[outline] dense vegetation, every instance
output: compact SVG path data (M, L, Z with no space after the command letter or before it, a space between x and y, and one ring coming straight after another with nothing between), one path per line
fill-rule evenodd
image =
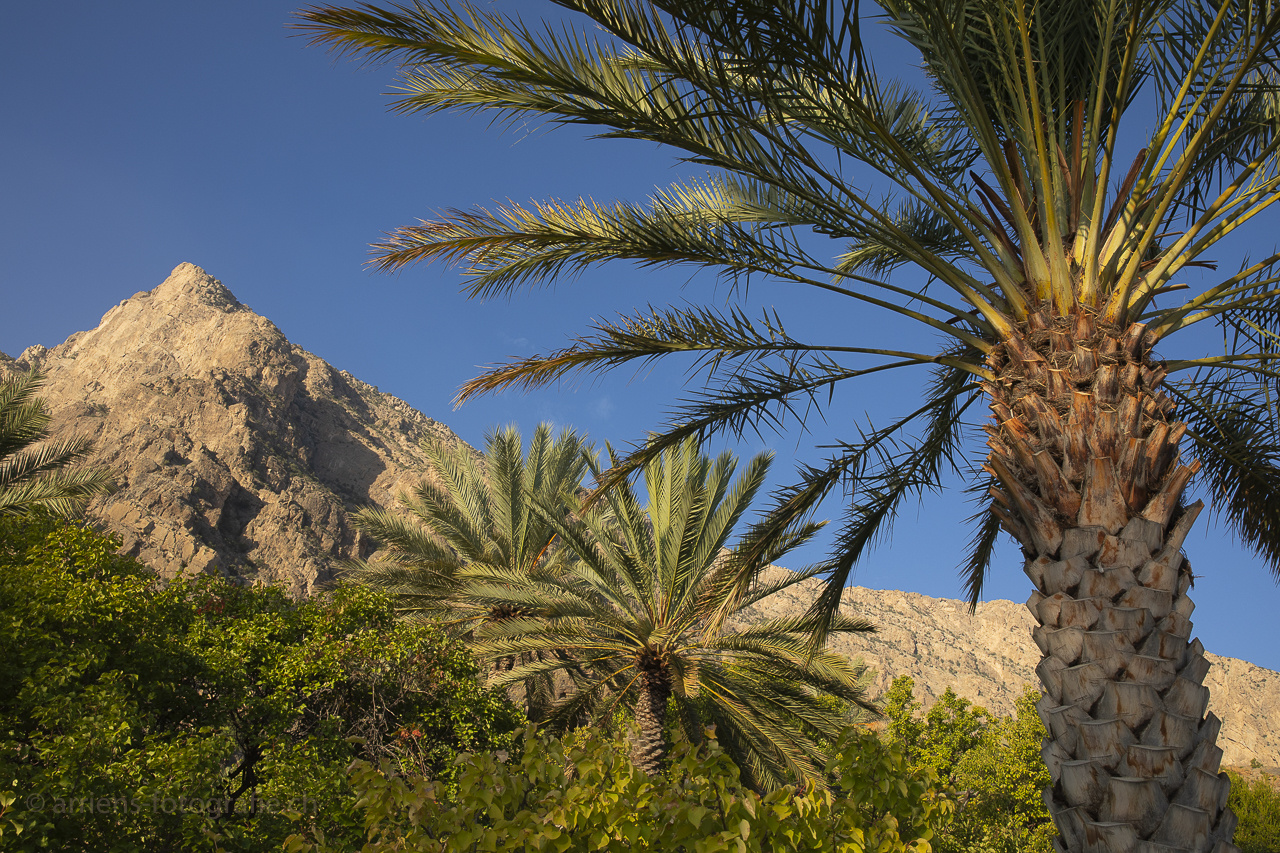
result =
M451 760L461 751L508 749L523 717L505 698L479 686L473 661L433 627L396 620L386 597L356 586L298 604L274 589L239 587L208 577L162 585L148 568L116 553L120 543L76 524L36 517L0 520L0 776L14 781L0 796L0 841L5 849L168 850L208 849L271 850L302 824L340 840L358 831L346 767L356 757L386 762L397 770L432 775L447 790L458 772Z
M741 784L737 769L713 741L696 751L684 743L667 772L653 777L629 759L627 745L587 731L559 740L528 734L521 762L502 763L488 756L467 757L456 799L442 797L439 785L424 779L405 780L363 763L352 776L363 806L370 839L364 853L414 850L444 853L511 850L582 851L659 851L677 853L838 851L842 853L928 853L930 840L954 809L950 797L936 789L931 772L909 768L901 752L866 732L850 728L836 745L831 788L810 787L800 792L790 785L762 796ZM342 848L298 837L289 849L311 853L335 853Z
M937 853L976 853L983 850L993 853L1050 853L1055 832L1041 794L1051 783L1040 752L1046 732L1034 706L1039 694L1028 686L1016 703L1014 715L998 717L956 695L949 687L925 714L912 693L913 680L905 676L896 679L882 699L886 718L885 741L902 749L910 767L917 771L930 771L954 787L959 805L955 819L932 844Z
M212 577L161 585L150 570L116 552L118 543L75 523L37 516L0 520L0 771L14 783L0 792L0 846L7 850L274 850L432 850L868 850L971 853L1048 850L1051 831L1040 795L1047 772L1038 756L1043 729L1027 693L1013 716L999 719L948 692L925 714L912 696L910 679L898 679L884 698L885 722L879 738L860 727L846 729L832 749L826 785L784 786L764 794L752 789L714 738L691 746L673 716L667 723L674 747L668 768L653 777L629 759L630 744L592 727L559 738L530 728L520 737L521 711L476 682L477 668L459 647L430 625L396 620L389 599L371 590L348 586L306 603L292 603L276 590L235 587ZM1280 849L1280 795L1266 783L1237 781L1230 802L1241 818L1237 841L1245 853Z
M1248 781L1237 773L1228 771L1232 781L1231 793L1228 804L1239 819L1234 841L1243 853L1275 853L1280 850L1280 778L1265 775Z

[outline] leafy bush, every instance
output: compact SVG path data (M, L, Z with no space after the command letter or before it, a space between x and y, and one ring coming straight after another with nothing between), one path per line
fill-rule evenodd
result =
M1228 771L1231 781L1231 789L1228 804L1239 820L1233 843L1244 853L1277 853L1280 849L1280 790L1276 789L1277 781L1274 777L1263 776L1250 781L1233 772Z
M457 797L448 797L439 782L422 777L407 777L360 760L353 765L351 779L364 810L368 842L363 853L394 851L619 851L661 850L665 853L732 851L827 851L897 853L929 853L929 841L949 819L954 804L928 774L911 773L901 752L883 744L872 734L850 728L839 741L830 769L837 783L833 790L782 788L762 796L742 786L737 769L712 738L696 749L681 741L665 774L650 777L629 760L627 745L587 731L559 740L529 729L521 759L505 762L491 754L462 755ZM297 853L327 853L341 849L315 833L293 838L286 848Z
M933 842L934 851L947 853L1049 853L1056 833L1040 793L1050 785L1050 777L1041 757L1041 746L1046 733L1034 705L1040 695L1029 685L1017 701L1015 715L998 718L947 690L925 715L921 713L921 704L913 699L913 681L908 677L899 677L885 694L886 741L902 749L912 769L930 769L955 787L959 804L954 822Z
M324 598L295 605L277 590L239 588L210 577L162 585L148 568L117 553L118 542L83 527L47 518L0 519L0 760L0 774L14 782L0 794L0 843L7 849L163 850L168 849L274 850L300 823L336 837L358 837L361 828L344 769L358 755L404 769L436 774L447 788L456 772L452 759L461 750L508 748L522 718L514 705L477 685L475 663L431 627L397 623L387 598L366 589L341 589Z
M953 827L937 847L938 851L994 851L998 853L1050 853L1056 833L1041 794L1052 782L1041 755L1042 743L1047 733L1034 705L1041 694L1029 685L1015 702L1015 714L990 720L979 743L958 761L953 781L964 802Z

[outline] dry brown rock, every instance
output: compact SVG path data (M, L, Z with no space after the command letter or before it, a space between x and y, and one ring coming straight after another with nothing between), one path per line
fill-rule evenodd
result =
M1030 635L1035 623L1025 605L1000 600L981 603L973 614L965 602L928 597L917 593L851 587L842 594L842 606L849 614L868 619L878 626L877 633L834 637L832 647L850 658L861 658L876 670L875 691L883 691L896 676L907 675L915 680L917 698L929 706L949 687L961 696L998 714L1009 714L1026 684L1039 685L1034 669L1041 656ZM1205 682L1211 691L1210 709L1224 721L1218 741L1227 764L1247 767L1254 758L1266 766L1280 766L1280 674L1241 660L1207 654L1212 666ZM822 582L810 579L751 607L743 614L750 621L803 612L815 599Z
M30 347L16 361L5 359L8 370L41 370L48 378L42 394L52 414L54 434L81 433L95 438L94 462L115 470L121 489L91 506L89 514L124 539L126 549L163 572L219 571L230 576L278 584L299 595L332 576L336 560L367 554L370 545L347 524L347 511L371 503L385 505L421 476L425 459L418 442L428 436L460 441L448 428L292 344L269 320L254 313L201 268L184 262L157 288L134 295L110 310L96 329L75 334L56 348Z

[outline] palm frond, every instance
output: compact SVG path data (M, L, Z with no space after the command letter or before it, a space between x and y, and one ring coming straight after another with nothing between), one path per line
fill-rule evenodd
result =
M818 570L828 575L826 588L813 605L816 644L825 642L825 624L837 611L841 594L854 565L868 545L886 533L902 500L939 486L939 475L945 465L956 466L955 455L961 435L961 415L977 399L980 392L959 369L938 368L925 405L885 427L864 433L862 442L841 444L841 453L831 457L824 468L808 467L801 470L801 482L774 494L773 507L750 537L758 549L813 512L832 491L843 484L856 489L831 559ZM925 436L917 442L901 438L904 432L918 421L924 421ZM755 563L754 554L747 553L747 563Z
M914 200L901 203L892 218L895 228L909 235L912 241L932 254L951 260L972 260L972 248L966 236L957 231L951 223L935 211ZM901 253L900 241L896 239L885 239L886 235L880 230L867 229L848 245L837 261L837 270L842 273L868 272L873 275L883 275L913 260Z
M37 394L44 380L38 372L0 378L0 515L22 515L38 508L66 517L77 515L93 497L110 493L114 487L114 478L106 469L94 467L70 467L92 451L92 442L80 436L47 441L51 419Z
M1203 467L1201 475L1214 498L1214 502L1241 538L1265 560L1274 575L1280 580L1280 434L1277 429L1275 393L1280 389L1272 385L1270 400L1260 399L1260 391L1223 378L1213 382L1200 378L1170 385L1169 390L1180 403L1179 414L1189 426L1188 432Z
M1178 112L1188 135L1195 135L1206 122L1214 121L1214 133L1194 155L1174 209L1182 209L1192 217L1202 212L1209 194L1229 182L1228 178L1269 149L1280 126L1280 86L1272 60L1280 33L1267 13L1247 3L1230 3L1219 21L1220 8L1203 4L1181 4L1170 8L1170 18L1152 40L1150 72L1163 102L1185 104ZM1241 77L1238 97L1226 99L1217 118L1210 115L1232 80ZM1255 52L1239 49L1255 37L1262 40ZM1184 88L1197 95L1193 100L1177 97ZM1272 154L1271 174L1278 164Z
M421 565L457 566L457 553L421 523L410 519L394 511L375 507L366 507L351 515L352 526L375 539L384 547L396 553L400 561ZM412 512L415 504L405 501L406 507ZM430 516L424 512L419 517Z
M974 500L981 504L982 508L967 520L975 528L965 562L958 570L971 612L976 611L990 567L995 545L1002 530L1000 519L991 509L989 491L994 482L989 478L972 485L966 490Z

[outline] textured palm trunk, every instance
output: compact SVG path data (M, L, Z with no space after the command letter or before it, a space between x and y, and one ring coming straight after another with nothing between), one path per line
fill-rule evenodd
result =
M659 773L665 762L668 749L665 734L666 708L672 690L670 674L666 667L656 662L641 662L642 672L639 699L636 710L637 723L639 728L638 737L632 749L632 761L650 776Z
M1000 381L985 384L996 421L988 427L995 513L1023 547L1026 572L1037 588L1026 603L1040 625L1032 633L1044 656L1037 670L1045 692L1038 709L1049 732L1043 752L1053 783L1045 798L1059 834L1058 850L1097 852L1231 851L1236 818L1226 806L1229 785L1216 741L1221 721L1206 712L1209 691L1202 683L1209 666L1199 640L1191 641L1191 569L1180 548L1203 505L1182 506L1182 493L1199 464L1182 465L1177 450L1186 426L1172 420L1173 405L1160 390L1165 371L1151 360L1144 327L1098 329L1092 314L1081 311L1066 317L1033 316L1023 334L999 348L988 362Z

